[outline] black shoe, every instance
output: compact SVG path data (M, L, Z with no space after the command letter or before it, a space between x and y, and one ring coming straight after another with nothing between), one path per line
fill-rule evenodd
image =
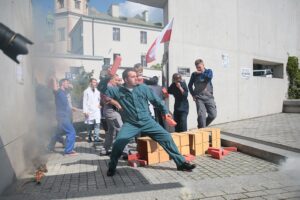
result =
M114 176L116 172L116 169L111 169L109 168L107 172L107 176L108 176L111 177L109 176Z
M177 166L177 170L180 171L192 171L192 169L193 169L197 166L194 164L192 164L185 162L181 165L179 166Z
M124 160L128 160L128 154L127 153L123 153L122 156L123 161Z

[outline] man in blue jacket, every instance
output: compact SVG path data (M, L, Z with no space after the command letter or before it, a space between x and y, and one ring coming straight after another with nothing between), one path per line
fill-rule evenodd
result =
M158 142L175 162L179 171L190 171L195 168L195 164L190 164L186 162L184 157L180 154L170 134L155 121L150 115L148 101L158 108L160 108L162 112L165 116L169 115L166 107L163 103L161 99L151 92L150 88L143 84L138 84L137 74L134 69L128 68L123 72L122 77L124 80L124 85L113 87L107 87L107 80L102 81L100 84L100 91L110 97L118 101L121 106L120 113L124 123L114 142L111 154L107 176L113 176L116 172L116 166L124 148L132 138L142 132Z
M217 114L216 105L213 94L213 87L212 83L213 73L211 69L207 69L204 67L204 63L202 59L198 59L195 61L196 71L192 73L188 86L191 94L196 104L198 117L197 119L198 123L198 128L203 128L207 126L215 119Z
M55 93L56 115L56 117L58 125L57 130L55 134L51 139L50 143L48 147L50 151L54 150L55 143L61 138L61 133L63 132L66 134L65 149L64 151L65 155L77 155L77 154L74 150L73 151L75 142L76 134L74 127L72 123L72 111L69 103L68 100L66 91L69 87L69 80L67 79L62 79L60 82L60 87Z

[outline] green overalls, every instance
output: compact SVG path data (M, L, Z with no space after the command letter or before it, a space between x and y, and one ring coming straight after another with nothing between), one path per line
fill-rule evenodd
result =
M124 148L129 142L135 136L142 132L142 133L147 135L159 143L174 161L178 167L179 166L182 165L185 161L184 157L180 154L169 132L168 132L157 123L150 115L148 101L149 101L156 107L160 108L165 115L169 112L163 102L157 96L151 92L149 87L143 84L140 84L134 87L132 91L131 91L123 86L113 87L107 87L106 81L101 83L100 89L102 93L104 93L108 96L118 101L123 109L121 113L122 119L124 123L114 142L111 154L109 166L110 169L115 169L117 165L118 160L122 153Z

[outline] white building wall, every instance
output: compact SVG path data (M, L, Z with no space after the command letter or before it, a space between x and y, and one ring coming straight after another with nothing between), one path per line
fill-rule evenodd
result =
M57 15L55 21L55 52L60 54L61 53L68 53L71 49L71 40L69 34L74 27L78 21L80 17L79 15ZM65 40L61 41L59 39L59 28L65 28Z
M122 66L126 66L128 67L141 62L141 55L145 55L153 42L158 35L162 29L146 28L148 27L143 28L136 26L120 24L114 24L110 23L102 22L95 20L94 23L94 55L106 57L111 59L111 64L113 61L113 54L117 53L121 54L122 60ZM84 18L83 21L83 33L84 55L93 55L93 47L92 20ZM163 44L158 52L157 60L147 65L150 66L157 63L161 63L162 58L164 50ZM120 28L120 41L113 41L113 27ZM140 31L147 31L147 44L140 44Z
M172 40L170 44L169 55L170 58L169 81L173 73L177 72L177 66L183 66L190 67L191 71L195 71L194 62L198 57L204 59L207 68L211 68L214 72L214 94L217 105L218 115L214 123L220 123L265 115L281 112L282 108L282 102L285 98L287 91L288 82L285 70L288 54L293 55L299 54L299 18L299 2L295 0L289 0L285 1L277 0L230 0L226 1L216 0L207 1L203 0L191 0L189 1L180 0L176 1L168 1L168 5L167 9L169 19L174 18ZM258 59L276 62L284 64L284 79L270 79L251 76L248 80L241 78L240 68L244 67L253 68L253 59ZM195 104L190 96L189 128L194 128L197 124L196 120ZM222 54L227 54L229 59L229 67L222 67ZM173 105L174 101L171 97L170 105ZM186 77L187 84L190 77ZM194 11L192 12L182 12L184 11Z
M35 125L35 97L31 63L29 55L23 57L22 67L18 66L15 62L8 57L0 50L0 94L1 98L0 117L0 171L0 195L4 189L12 183L15 178L19 178L23 172L32 163L32 152L28 151L27 147L31 145L28 139L32 139L29 135L34 131ZM30 0L9 0L5 1L1 1L0 14L0 22L4 24L14 31L21 34L34 41L31 34L32 18L32 6ZM24 81L19 81L18 77L22 77ZM32 49L29 46L29 51Z

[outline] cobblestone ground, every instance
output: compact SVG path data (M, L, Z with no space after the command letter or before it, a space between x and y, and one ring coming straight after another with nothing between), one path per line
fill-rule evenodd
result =
M298 178L292 177L280 171L280 166L238 152L232 153L220 160L214 159L208 156L200 156L193 162L197 164L197 168L192 172L180 172L176 170L175 165L172 161L146 167L132 168L127 166L127 162L120 160L117 173L114 177L107 177L106 173L108 160L108 156L99 156L99 152L90 144L85 142L77 142L76 149L80 154L74 157L64 156L60 153L63 149L57 148L58 152L49 154L48 171L41 184L37 185L30 179L19 180L1 199L65 199L69 198L80 199L294 199L300 199L300 183Z
M292 147L300 150L300 114L282 113L267 116L250 119L233 122L222 124L214 125L217 127L221 128L222 131L227 132L234 134L243 136L274 143Z

